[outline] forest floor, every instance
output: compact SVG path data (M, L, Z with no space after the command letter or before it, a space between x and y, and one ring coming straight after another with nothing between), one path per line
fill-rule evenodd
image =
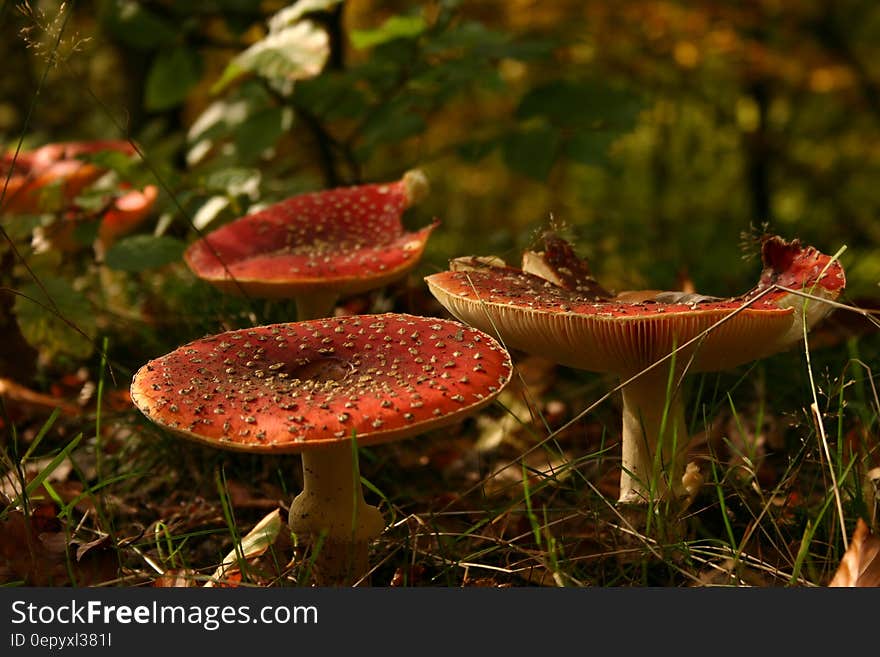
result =
M876 334L838 311L811 333L810 360L802 346L732 373L690 376L685 390L691 421L690 459L699 465L702 483L687 499L634 509L615 504L620 473L619 397L603 398L618 382L601 376L564 368L538 357L514 353L515 379L491 406L453 426L412 439L360 449L360 468L368 500L383 512L387 528L370 546L371 573L358 583L379 586L826 586L839 567L860 518L874 527L878 520L877 482L880 447L877 436L878 399L870 364L877 351ZM294 586L311 584L309 550L295 544L286 524L287 507L302 485L299 456L260 456L226 452L182 441L148 422L130 403L128 376L105 365L92 371L83 367L38 391L4 380L0 540L0 581L8 585L49 586ZM810 381L814 381L821 424L813 411Z

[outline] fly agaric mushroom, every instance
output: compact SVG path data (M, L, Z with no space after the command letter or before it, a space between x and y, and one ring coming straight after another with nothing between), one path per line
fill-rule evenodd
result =
M114 150L130 155L136 151L127 141L99 140L94 141L49 143L32 151L23 151L16 157L8 152L0 158L0 176L7 180L5 194L0 204L0 211L12 214L33 214L61 209L65 204L69 203L85 188L105 173L105 169L77 158L82 155L92 154L107 150ZM60 185L57 197L46 192L52 185Z
M185 253L185 260L195 274L225 292L267 298L295 298L299 320L318 318L329 314L339 297L375 289L401 278L417 264L437 221L415 232L405 232L401 222L401 214L428 193L428 180L420 170L412 170L396 182L345 187L297 195L226 224L190 245Z
M134 230L149 216L158 197L158 187L154 185L147 185L141 190L134 189L126 191L120 196L112 201L110 208L105 212L100 224L98 232L98 238L103 250L107 249L118 239Z
M758 285L745 295L726 299L670 292L614 297L591 279L588 268L557 237L548 242L548 252L526 254L524 268L542 275L496 264L490 259L463 258L453 261L451 270L426 277L431 292L451 314L469 324L499 337L509 347L544 356L566 366L616 374L623 380L622 467L619 502L632 503L686 492L681 479L685 473L687 437L682 398L675 385L684 371L719 371L773 354L796 343L804 333L830 310L830 304L791 293L778 287L804 291L831 301L841 293L846 281L840 263L797 240L787 242L776 236L765 238L762 244L763 269Z
M360 447L410 437L457 421L487 405L510 380L512 370L508 353L490 336L455 321L393 313L338 317L236 330L197 340L145 364L134 376L130 392L133 402L150 420L185 438L223 449L264 454L301 453L304 487L290 506L289 523L293 532L312 541L325 537L316 562L322 582L340 583L365 574L368 564L368 544L385 528L380 510L366 504L357 475L353 436Z

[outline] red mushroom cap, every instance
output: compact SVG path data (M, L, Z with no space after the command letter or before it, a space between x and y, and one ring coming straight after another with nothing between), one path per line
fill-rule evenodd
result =
M112 205L103 216L99 229L98 235L105 246L109 246L115 240L131 232L148 217L158 197L158 187L154 185L147 185L141 190L131 190L124 193L113 201Z
M788 242L777 236L769 236L762 241L762 258L764 266L758 285L746 298L754 295L775 284L782 287L810 292L819 296L837 296L844 289L846 281L844 271L839 261L819 251L811 246L805 246L797 239ZM769 300L777 300L789 293L777 290L762 297Z
M678 354L681 360L694 356L693 371L713 371L738 365L774 353L788 345L797 313L786 293L766 292L766 297L747 303L774 281L801 289L817 285L835 296L843 288L843 268L812 248L804 248L796 243L788 244L778 238L765 242L765 271L757 288L743 297L719 300L697 296L697 301L664 300L668 295L638 302L597 298L593 293L585 295L514 268L490 266L432 274L425 279L435 297L458 319L503 338L506 346L543 355L559 363L594 371L634 373L647 367L729 315L737 314L711 331L703 340Z
M20 152L17 158L7 152L0 159L0 175L4 180L8 176L9 180L0 210L11 213L31 214L58 209L47 204L43 191L51 184L61 184L60 199L64 202L69 202L85 188L104 174L105 170L91 163L75 159L79 156L107 150L116 150L130 155L135 151L129 142L100 140L91 142L63 142L47 144L35 150Z
M49 143L32 151L34 167L43 167L58 161L69 160L76 160L79 156L88 155L110 150L120 152L127 155L134 155L136 151L130 142L122 140L94 140L90 141L77 141Z
M0 210L13 214L33 214L56 210L76 197L82 190L101 176L103 171L96 166L77 160L65 160L54 162L42 167L32 166L32 157L19 157L15 164L14 172L9 178L4 199L0 206ZM11 167L11 158L6 157L0 165L0 175L5 179ZM57 195L47 193L47 188L55 184L59 185Z
M367 445L403 438L450 423L487 405L510 380L512 369L508 354L492 337L456 321L392 313L376 315L359 315L271 325L228 332L194 341L147 363L135 375L130 389L133 402L149 419L189 439L231 450L273 453L298 452L313 446L357 438L359 444Z
M415 232L405 232L401 222L402 212L419 199L426 181L420 172L411 172L398 182L347 187L297 195L225 225L192 244L185 253L186 262L196 275L226 292L245 293L267 298L289 298L297 294L333 290L340 294L351 294L374 289L401 277L416 265L437 222Z

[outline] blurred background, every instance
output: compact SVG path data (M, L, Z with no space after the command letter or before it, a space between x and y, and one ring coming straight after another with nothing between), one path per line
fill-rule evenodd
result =
M701 293L728 296L751 288L760 270L756 237L765 231L803 240L830 254L843 248L849 299L870 304L880 279L880 184L880 5L869 0L630 1L626 2L497 0L424 2L302 0L298 3L216 0L205 2L107 0L75 2L5 2L0 13L0 52L9 72L0 79L0 141L8 152L63 140L134 139L146 161L100 160L125 185L157 184L161 193L147 220L113 246L105 262L116 276L101 302L160 318L168 309L197 319L215 299L202 286L193 300L193 279L180 260L181 249L201 230L211 230L259 206L302 191L398 178L410 167L425 170L433 192L405 218L412 228L440 219L412 285L459 254L496 254L513 263L550 228L570 239L608 289L695 287ZM34 270L53 277L62 265L56 252L29 253ZM88 282L57 282L61 296L88 294ZM72 319L93 326L94 314L71 302ZM14 224L23 239L46 218ZM189 333L216 326L214 318Z

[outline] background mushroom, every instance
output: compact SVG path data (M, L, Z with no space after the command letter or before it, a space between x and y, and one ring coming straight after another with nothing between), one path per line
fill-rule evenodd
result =
M401 222L402 213L425 196L428 190L427 179L421 171L413 169L396 182L338 188L294 196L262 210L230 222L193 243L185 252L185 260L195 274L225 292L265 298L296 298L298 320L327 316L341 296L375 289L401 278L417 264L436 222L414 232L405 231Z
M224 449L266 454L301 453L304 488L290 506L290 526L297 535L313 542L323 539L316 563L320 583L349 583L366 573L369 544L385 526L380 511L365 502L358 477L352 442L364 446L409 437L452 423L486 406L511 379L510 355L491 336L455 321L391 313L331 318L237 330L197 340L145 364L135 375L130 389L133 402L149 419L182 437Z
M117 151L131 156L135 151L131 144L125 141L98 140L86 142L66 142L50 143L31 151L21 151L16 158L11 152L0 156L0 175L6 188L0 206L0 211L12 214L34 214L62 209L68 204L86 187L97 180L106 170L94 164L77 158L83 155L88 155L107 150Z
M114 200L102 218L99 228L97 241L102 252L106 251L116 240L134 230L149 216L158 197L159 191L157 185L146 185L142 190L134 189L126 191L120 196Z
M542 276L482 259L469 258L454 261L451 270L426 277L431 292L450 313L465 322L500 337L506 346L545 356L561 364L593 371L615 373L627 384L623 387L622 462L619 502L630 503L684 493L687 436L682 397L677 386L684 371L719 371L772 354L792 345L831 308L830 304L804 298L776 286L805 291L824 299L836 299L846 283L841 264L811 247L769 236L761 244L764 268L757 286L745 295L724 299L671 292L649 293L636 301L614 298L591 279L588 267L558 243L552 241L553 257L538 253L526 254L526 267L532 271L544 272ZM669 355L687 343L673 358Z

